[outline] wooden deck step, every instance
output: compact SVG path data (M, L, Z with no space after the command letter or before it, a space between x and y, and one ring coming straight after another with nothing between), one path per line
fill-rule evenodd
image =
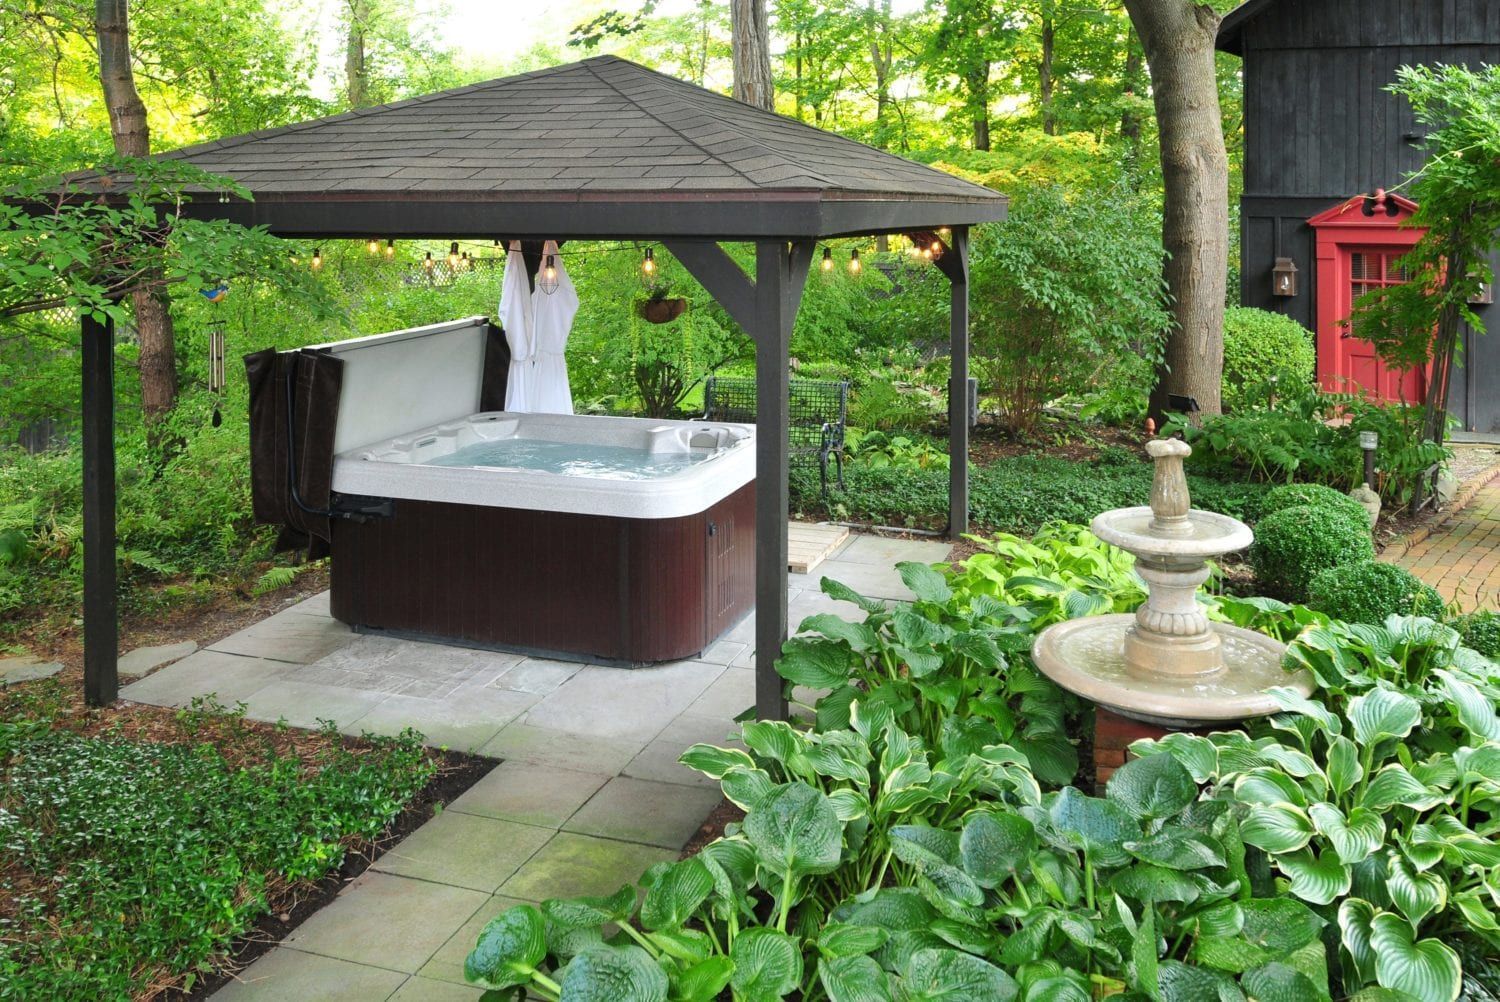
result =
M849 537L850 533L846 527L825 523L810 523L791 521L788 526L788 568L793 573L809 573L826 559Z

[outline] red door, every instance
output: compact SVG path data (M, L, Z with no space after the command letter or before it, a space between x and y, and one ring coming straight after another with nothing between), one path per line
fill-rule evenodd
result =
M1364 392L1378 400L1419 404L1426 397L1426 373L1420 369L1408 370L1390 369L1379 360L1371 343L1358 337L1357 324L1350 319L1354 301L1365 293L1403 283L1406 277L1395 264L1420 237L1423 231L1404 225L1416 208L1415 204L1397 195L1382 195L1377 198L1358 196L1308 220L1317 235L1317 279L1315 312L1317 319L1317 366L1319 382L1325 389L1341 392Z

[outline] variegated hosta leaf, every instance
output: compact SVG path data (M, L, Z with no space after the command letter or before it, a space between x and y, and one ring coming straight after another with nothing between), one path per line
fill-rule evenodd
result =
M1129 761L1111 776L1107 785L1107 797L1139 819L1159 819L1172 817L1197 798L1198 788L1188 770L1169 754L1158 754Z
M1442 875L1431 871L1419 871L1397 852L1392 852L1389 859L1389 875L1386 886L1393 904L1409 920L1413 927L1419 927L1425 916L1445 908L1447 896L1447 882Z
M1266 694L1272 697L1278 706L1284 711L1311 718L1317 722L1325 734L1334 735L1341 733L1342 721L1338 716L1327 709L1322 703L1312 700L1297 689L1284 686L1277 686L1266 689Z
M775 788L750 809L742 826L745 835L755 849L761 866L776 874L797 876L830 872L838 866L841 858L842 826L832 805L822 792L804 783L793 782Z
M1478 747L1467 747L1458 749L1453 756L1456 767L1466 783L1475 783L1484 782L1492 784L1500 784L1500 743L1490 741Z
M1392 689L1376 688L1350 700L1347 713L1353 728L1353 739L1362 747L1367 747L1385 738L1404 739L1421 721L1421 708L1415 699Z
M1241 826L1241 835L1245 842L1274 855L1279 855L1299 850L1306 846L1314 833L1311 821L1303 810L1289 804L1253 805L1249 814Z
M1378 849L1384 842L1386 827L1381 816L1366 808L1355 806L1347 817L1334 805L1327 803L1317 803L1308 808L1308 814L1318 832L1330 841L1342 863L1352 865L1360 862Z
M768 927L752 927L741 932L735 939L730 950L730 958L735 963L731 983L738 997L748 1002L778 1002L800 985L803 975L803 958L799 944L788 935Z
M1453 1002L1458 998L1462 979L1460 958L1449 946L1434 939L1415 940L1411 927L1406 920L1392 913L1381 913L1372 919L1370 939L1374 954L1377 981L1384 987L1404 992L1422 1002Z
M1350 897L1341 902L1338 911L1341 943L1353 962L1361 980L1367 983L1375 980L1375 957L1371 939L1371 926L1376 913L1375 907L1365 900Z
M1138 757L1145 757L1159 751L1164 751L1170 754L1188 770L1195 782L1204 783L1218 776L1218 748L1206 737L1186 732L1172 732L1159 739L1140 739L1130 746L1131 753Z
M1310 779L1320 787L1325 781L1317 764L1310 756L1303 752L1278 743L1274 737L1260 740L1258 749L1262 758L1291 776L1301 779ZM1318 795L1323 795L1320 789Z
M1409 855L1419 864L1418 869L1427 869L1427 850L1435 850L1444 858L1456 863L1471 863L1487 868L1500 866L1500 842L1477 834L1451 815L1441 814L1432 817L1428 823L1413 826L1409 838Z
M681 755L678 762L714 779L721 779L727 771L735 767L754 768L755 762L748 753L741 749L727 749L700 743L692 746Z
M720 780L722 791L725 797L747 812L768 795L775 786L768 773L761 769L737 767L728 771Z
M560 979L560 997L571 1002L666 1002L669 988L667 975L656 961L639 946L632 945L621 947L597 947L580 953L569 962Z
M1342 735L1335 735L1330 740L1327 753L1325 773L1335 798L1342 797L1355 787L1363 778L1363 768L1360 762L1358 748L1350 739Z
M1316 856L1311 849L1305 848L1294 852L1276 855L1275 863L1290 879L1290 891L1300 899L1319 905L1326 905L1349 892L1352 882L1351 868L1340 861L1335 853L1325 852Z
M1465 728L1475 737L1487 741L1500 741L1500 719L1497 715L1494 701L1473 684L1458 678L1450 672L1440 670L1436 673L1441 677L1452 708Z
M1381 767L1367 783L1359 798L1360 805L1376 812L1383 812L1397 805L1423 810L1427 810L1451 799L1441 791L1428 787L1415 778L1404 766L1394 763Z
M741 726L742 740L749 749L759 755L779 763L785 763L806 748L809 739L784 721L767 721L749 721Z
M1265 805L1288 804L1303 808L1307 803L1305 793L1295 780L1274 768L1260 767L1243 774L1235 781L1234 788L1235 799L1243 803Z

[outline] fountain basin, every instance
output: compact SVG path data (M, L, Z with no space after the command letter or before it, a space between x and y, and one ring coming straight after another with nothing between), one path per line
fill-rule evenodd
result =
M1152 523L1157 517L1150 506L1141 506L1104 512L1094 518L1090 527L1093 534L1102 540L1152 562L1168 564L1198 562L1247 548L1253 540L1253 532L1243 523L1226 515L1200 510L1192 510L1177 523L1181 532L1167 536L1153 530Z
M1287 673L1281 666L1285 646L1264 634L1223 623L1209 623L1224 667L1219 670L1187 677L1169 672L1154 674L1131 668L1126 659L1126 638L1137 630L1137 616L1131 613L1080 618L1051 626L1038 637L1031 652L1038 668L1057 684L1121 715L1168 728L1189 729L1278 712L1279 706L1264 690L1274 686L1289 686L1309 696L1315 684L1306 672Z

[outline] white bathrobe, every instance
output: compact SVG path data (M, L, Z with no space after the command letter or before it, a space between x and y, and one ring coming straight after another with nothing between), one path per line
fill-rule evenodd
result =
M546 241L535 288L532 294L532 344L535 367L532 375L530 409L535 412L572 414L573 407L565 355L566 345L579 304L577 292L566 271L555 241ZM557 287L551 294L544 291L541 284L549 255L557 272Z
M528 412L536 409L533 382L534 364L533 351L535 342L534 338L533 303L524 260L518 241L512 241L507 256L499 305L499 317L511 354L506 391L505 410L517 412Z

